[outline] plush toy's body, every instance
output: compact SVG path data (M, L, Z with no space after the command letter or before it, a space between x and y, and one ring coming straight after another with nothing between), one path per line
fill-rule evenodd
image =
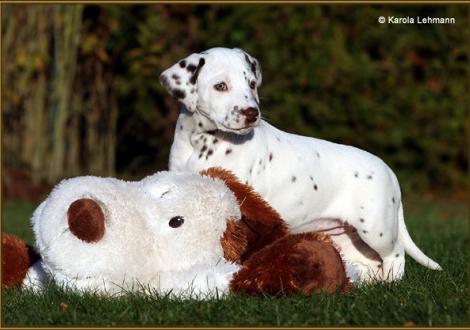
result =
M218 169L210 169L201 175L167 172L161 172L137 182L127 182L110 178L80 177L62 181L35 211L32 220L37 249L42 259L30 268L23 282L27 286L41 287L47 276L58 284L80 290L110 293L143 290L165 293L171 291L174 295L182 297L192 294L204 297L214 293L238 292L271 294L295 292L309 294L319 291L349 290L349 284L340 255L328 238L317 234L291 235L279 215L248 186L240 183L228 172ZM9 275L11 287L22 282L16 278L24 277L24 262L14 268L11 260L28 260L24 247L12 237L8 237L9 246L17 253L17 258L3 259L3 266L15 273Z

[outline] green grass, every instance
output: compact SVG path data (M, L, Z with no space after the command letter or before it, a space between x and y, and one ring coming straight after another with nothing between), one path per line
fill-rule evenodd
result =
M331 296L319 295L310 297L294 296L280 298L231 296L207 301L188 300L184 301L160 297L131 294L117 298L103 298L92 294L82 295L62 290L52 285L43 293L37 295L24 290L4 290L2 296L3 326L96 325L127 326L131 325L204 326L334 326L342 325L357 326L389 325L398 327L410 321L419 326L468 326L468 211L462 202L411 199L406 202L407 224L412 237L425 253L441 264L445 270L441 272L431 271L419 265L408 257L405 278L398 283L357 288L347 295L336 294ZM23 202L8 201L3 204L3 230L20 235L31 242L33 238L27 222L35 206ZM66 304L68 308L60 308L61 304Z

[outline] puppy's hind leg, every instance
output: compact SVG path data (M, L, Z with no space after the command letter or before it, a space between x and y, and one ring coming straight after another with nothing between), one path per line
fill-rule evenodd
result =
M405 251L403 245L398 243L395 247L393 251L389 255L382 257L383 261L382 272L382 280L388 282L398 281L403 277L405 269Z

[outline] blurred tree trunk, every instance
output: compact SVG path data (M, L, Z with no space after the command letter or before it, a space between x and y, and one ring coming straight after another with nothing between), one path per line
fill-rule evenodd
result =
M30 171L35 182L44 181L54 183L61 178L84 173L96 175L115 175L116 138L118 107L112 87L113 73L102 44L99 49L93 49L83 52L81 41L83 36L88 36L93 33L92 29L82 27L83 5L5 5L2 18L2 44L4 60L8 65L4 67L4 92L3 115L4 133L3 144L7 166L26 169Z
M466 152L467 158L467 194L469 198L467 200L467 205L470 212L470 110L468 109L469 105L467 102L467 128L466 126L467 136ZM470 71L469 69L467 73L468 77L467 83L468 82L467 88L469 89L469 95L470 93ZM470 5L467 9L468 22L470 22ZM470 58L470 43L468 43L467 46L468 57Z
M32 178L37 183L44 175L44 168L47 157L47 139L43 138L47 135L48 128L46 104L47 98L47 67L48 50L50 43L49 33L50 27L49 17L52 9L47 6L34 6L28 9L24 6L19 6L15 9L11 6L5 6L3 25L4 32L2 46L5 56L5 63L9 63L4 68L4 76L8 83L7 91L5 96L4 109L5 136L4 145L9 155L15 154L14 161L29 165L33 174Z
M86 120L88 129L85 143L87 152L86 162L90 171L98 175L114 175L116 147L116 137L118 109L113 92L109 83L112 79L112 72L107 69L103 63L95 58L90 58L84 68L83 76L90 78L83 81L88 82L92 82L93 89L89 90L89 97L84 105L87 113Z
M48 181L52 182L58 179L64 174L65 159L70 146L65 143L67 134L74 134L73 129L68 130L66 126L69 117L73 107L72 102L72 94L77 62L77 54L80 40L81 20L83 7L80 5L57 5L53 7L54 9L54 37L55 45L54 88L51 118L51 130L52 134L51 153L49 162Z

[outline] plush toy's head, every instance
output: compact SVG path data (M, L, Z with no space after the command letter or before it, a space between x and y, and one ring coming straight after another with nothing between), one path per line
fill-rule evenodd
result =
M187 269L198 264L214 264L223 258L224 253L220 241L230 220L237 220L241 218L240 209L234 195L222 181L198 175L168 172L161 172L138 182L127 182L110 178L82 177L66 180L60 183L34 213L32 221L37 245L47 270L59 283L68 282L72 279L79 288L83 281L88 288L92 280L96 277L96 286L100 286L103 279L123 285L122 281L131 281L135 278L144 283L149 281L163 271L178 271Z
M234 195L222 181L193 174L177 174L165 172L147 178L142 181L143 190L150 195L152 200L158 201L152 208L146 210L149 227L155 236L155 248L158 252L161 264L160 269L165 270L176 270L185 269L195 264L208 263L215 264L224 254L220 241L226 229L228 221L238 221L241 216L239 207Z

